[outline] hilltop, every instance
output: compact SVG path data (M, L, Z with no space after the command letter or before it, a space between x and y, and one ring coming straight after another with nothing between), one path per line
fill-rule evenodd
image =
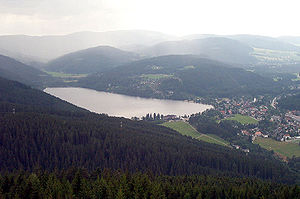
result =
M128 52L115 48L108 46L100 46L91 48L74 52L69 54L64 55L56 59L52 60L46 65L45 69L49 71L76 74L82 73L85 74L90 73L101 72L115 67L119 65L127 63L139 59L138 55L134 53Z

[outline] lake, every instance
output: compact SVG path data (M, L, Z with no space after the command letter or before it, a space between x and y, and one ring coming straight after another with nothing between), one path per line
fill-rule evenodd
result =
M100 113L104 113L110 116L114 116L130 118L135 116L140 118L148 113L159 113L165 115L178 115L176 116L190 115L194 113L202 112L208 109L212 108L212 106L208 105L184 101L170 100L152 99L128 96L124 95L98 91L89 89L72 87L65 88L47 88L43 91L75 105L86 109L93 112Z

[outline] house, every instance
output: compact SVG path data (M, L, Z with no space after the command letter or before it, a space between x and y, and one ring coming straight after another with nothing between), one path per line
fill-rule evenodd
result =
M246 130L242 130L242 134L248 136L252 135Z
M262 137L267 138L270 136L268 135L266 135L262 134Z
M288 134L285 134L283 137L284 142L286 140L292 139L290 138L292 137Z
M173 120L177 119L177 116L175 115L167 115L163 117L163 119L168 121L169 120Z
M251 151L248 149L242 149L243 152L248 153Z
M259 131L255 133L255 136L262 136L262 133Z

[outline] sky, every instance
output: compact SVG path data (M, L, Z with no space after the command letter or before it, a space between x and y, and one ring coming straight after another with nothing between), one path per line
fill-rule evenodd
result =
M128 30L135 29L156 31L178 36L193 34L254 34L270 36L280 36L285 35L300 36L300 26L299 24L300 14L299 10L300 6L300 0L0 0L0 35L16 34L37 35L57 35L66 34L83 31L98 31L96 32L119 30Z

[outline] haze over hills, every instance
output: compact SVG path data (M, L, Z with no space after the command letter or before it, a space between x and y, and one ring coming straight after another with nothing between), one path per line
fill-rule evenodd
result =
M285 42L286 42L299 46L300 44L300 37L298 36L282 36L280 37L279 38L279 39Z
M53 81L53 78L46 73L39 70L30 66L24 64L11 58L6 56L0 55L0 77L6 78L12 80L18 81L31 86L41 88Z
M42 68L44 63L69 53L93 47L106 45L146 55L153 56L176 54L203 54L210 58L229 63L242 64L256 63L256 57L252 55L253 48L257 48L284 51L300 51L300 47L297 46L297 37L281 37L277 38L254 35L224 35L202 34L197 34L180 37L165 34L157 32L140 30L126 30L122 31L94 32L80 32L67 35L37 36L15 35L10 35L0 36L0 53L14 58L24 63Z
M124 51L108 46L100 46L91 48L74 52L60 57L51 61L46 65L45 69L49 71L68 73L76 74L81 73L85 74L90 73L101 72L110 69L119 65L123 64L140 59L140 56L134 53Z
M235 40L254 48L258 48L274 50L287 51L299 51L300 49L296 44L300 45L300 41L299 37L287 36L277 37L273 37L257 35L249 35L245 34L235 35L226 35L204 34L192 34L194 35L189 35L182 37L182 39L191 40L199 39L203 39L211 37L221 37Z
M33 56L40 59L36 61L39 61L45 62L63 55L71 52L89 48L94 47L101 45L108 45L116 47L129 46L142 44L145 45L151 45L174 38L174 37L165 34L152 31L136 30L125 30L123 31L95 32L80 32L67 35L38 36L16 35L12 35L0 36L0 49L4 49L11 52L18 53L22 54L22 55L31 57Z
M89 76L80 80L77 85L103 91L115 92L123 94L146 97L181 99L185 99L194 96L226 96L242 94L250 94L267 92L271 92L274 85L273 79L264 78L259 75L240 68L231 68L231 66L226 64L192 55L170 55L145 59L127 64L105 72Z
M256 59L249 54L253 52L253 50L251 47L244 44L238 41L231 39L220 37L209 37L201 39L191 40L170 41L164 42L148 48L142 51L142 55L143 54L150 56L175 55L190 54L207 56L209 58L228 63L237 64L248 64L255 63Z
M247 44L252 47L259 48L274 50L285 51L295 51L300 52L300 47L293 45L293 44L282 41L279 39L270 37L255 35L231 35L233 36L228 36L231 38Z

